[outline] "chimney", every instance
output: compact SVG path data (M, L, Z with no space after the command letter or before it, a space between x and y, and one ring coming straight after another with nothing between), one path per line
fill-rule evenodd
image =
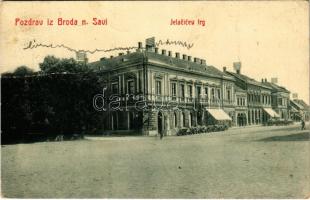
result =
M158 54L158 47L155 47L155 53Z
M119 53L119 57L120 56L124 55L124 53Z
M112 54L110 57L111 58L113 58Z
M200 59L195 57L194 60L195 63L199 63Z
M240 74L241 70L241 62L235 62L234 61L233 66L237 74Z
M142 42L138 42L138 49L142 49Z
M130 54L130 52L131 51L127 50L127 54Z
M166 55L166 50L164 49L162 49L162 55Z
M200 60L202 65L205 65L206 64L206 60L204 59L202 59Z
M298 99L298 94L296 93L292 93L292 98L294 99Z
M267 78L265 78L265 82L267 82Z
M278 78L274 77L272 78L271 79L271 83L277 84L278 82Z
M88 61L86 52L84 51L79 51L77 52L76 53L76 58L77 62L85 62L86 63Z
M168 56L172 57L170 56L172 56L172 51L168 51Z
M180 54L181 53L177 52L175 53L175 57L179 59L180 58Z
M190 56L188 56L188 61L192 61L192 57Z
M183 60L187 60L187 55L183 54L182 57L183 55Z
M223 72L226 72L226 66L223 67Z
M264 83L264 79L262 77L261 82Z

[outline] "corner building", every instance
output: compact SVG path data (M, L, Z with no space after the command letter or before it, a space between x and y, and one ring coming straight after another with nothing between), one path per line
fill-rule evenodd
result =
M104 129L107 131L116 131L130 134L135 133L146 135L155 135L161 132L165 135L175 135L181 129L185 127L200 126L221 123L225 123L229 125L234 125L235 115L235 80L229 76L212 66L208 65L205 60L185 55L181 55L177 52L173 54L171 51L161 50L157 48L143 48L140 42L139 47L135 52L120 53L117 57L103 58L96 62L90 63L91 67L96 70L102 79L106 88L107 104L113 103L110 98L117 95L118 101L118 109L109 109L103 113L105 119ZM131 95L136 96L134 100Z

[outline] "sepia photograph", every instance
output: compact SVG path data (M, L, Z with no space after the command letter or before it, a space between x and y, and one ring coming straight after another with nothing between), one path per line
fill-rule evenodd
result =
M0 2L1 143L1 198L66 198L187 199L305 199L310 198L310 163L309 6L307 1L115 1L90 2L52 1L9 2Z

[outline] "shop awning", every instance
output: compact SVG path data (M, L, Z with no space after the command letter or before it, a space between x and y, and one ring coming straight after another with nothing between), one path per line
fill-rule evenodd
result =
M293 113L299 113L299 112L296 108L292 107L291 106L290 112Z
M280 117L273 109L269 108L263 108L266 113L272 117L280 118Z
M205 109L217 120L230 120L230 121L232 120L229 115L225 113L222 109L207 109L209 108Z

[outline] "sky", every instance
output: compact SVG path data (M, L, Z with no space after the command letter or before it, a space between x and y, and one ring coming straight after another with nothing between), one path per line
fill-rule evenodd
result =
M139 41L145 43L145 39L153 36L158 40L177 40L195 44L191 49L173 45L159 47L166 49L200 58L205 59L208 65L212 65L221 70L225 65L229 71L233 71L232 63L238 61L242 63L241 72L259 81L263 78L269 79L277 76L279 85L284 86L293 93L298 93L298 97L309 103L309 10L307 1L233 1L163 2L145 2L141 1L131 2L5 2L1 2L0 33L0 72L12 71L19 66L24 65L39 71L39 64L47 54L62 58L76 57L74 53L64 49L39 48L23 50L30 40L36 39L37 43L51 44L63 44L72 48L92 50L96 49L108 49L118 47L136 46ZM87 20L88 26L60 26L56 24L47 27L46 19L51 19L57 22L58 18L68 19ZM26 19L43 19L43 26L25 26L15 25L15 18ZM120 53L116 51L108 53L98 52L88 56L90 62ZM171 20L184 19L195 20L195 26L182 26L170 25ZM91 24L93 18L108 19L108 26L96 26ZM205 26L197 25L197 19L205 21Z

